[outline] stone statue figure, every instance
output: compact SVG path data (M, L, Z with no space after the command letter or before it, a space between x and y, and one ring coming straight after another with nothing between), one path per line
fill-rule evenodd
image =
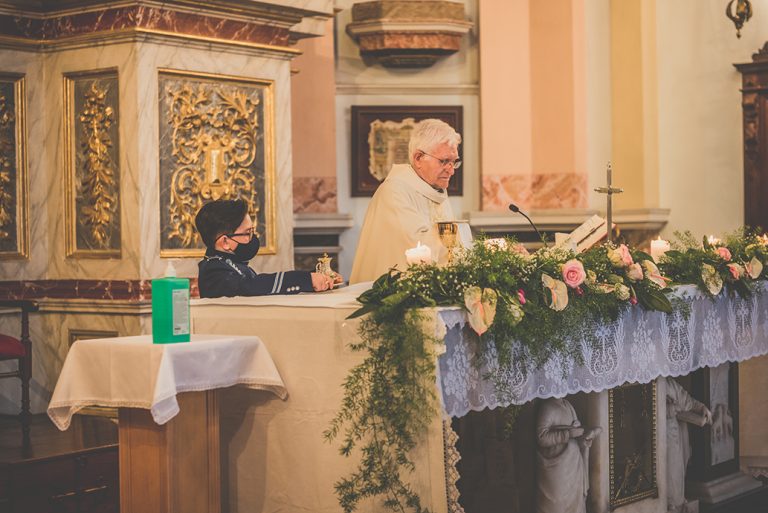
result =
M587 492L589 487L588 456L592 441L603 430L599 427L583 428L571 403L563 398L549 398L542 402L538 413L536 430L538 446L537 457L537 513L585 513Z
M691 397L689 393L673 378L666 378L667 386L666 402L667 410L667 508L669 513L683 513L687 511L685 495L685 472L690 457L691 449L689 441L688 428L689 423L700 426L712 423L712 415L705 405Z

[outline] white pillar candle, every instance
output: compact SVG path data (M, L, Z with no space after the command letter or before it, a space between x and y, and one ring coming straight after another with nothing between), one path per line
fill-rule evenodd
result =
M661 257L668 251L670 250L670 244L668 241L664 240L659 237L657 240L651 240L651 256L654 261L658 262Z
M416 247L408 249L405 252L406 260L409 265L425 263L429 264L432 263L432 253L430 247L426 245L421 245L420 240Z

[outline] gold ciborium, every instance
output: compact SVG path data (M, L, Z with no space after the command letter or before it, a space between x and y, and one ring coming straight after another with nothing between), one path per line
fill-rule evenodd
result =
M442 244L448 251L448 265L454 264L455 252L458 245L458 223L451 221L445 221L443 222L437 222L438 233Z

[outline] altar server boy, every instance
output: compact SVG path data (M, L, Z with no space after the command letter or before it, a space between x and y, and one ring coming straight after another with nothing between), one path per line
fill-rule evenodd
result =
M274 273L257 273L247 264L258 252L260 244L252 219L248 214L248 204L243 200L224 200L220 199L205 204L196 215L195 224L207 249L204 258L199 263L198 287L202 298L280 294L295 294L300 292L327 291L342 280L338 275L334 278L324 274L306 271L286 271Z

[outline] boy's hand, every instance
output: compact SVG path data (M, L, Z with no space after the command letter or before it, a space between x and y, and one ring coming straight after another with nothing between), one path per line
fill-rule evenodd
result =
M325 291L333 288L335 282L332 277L321 273L313 272L312 271L311 276L312 284L314 291Z

